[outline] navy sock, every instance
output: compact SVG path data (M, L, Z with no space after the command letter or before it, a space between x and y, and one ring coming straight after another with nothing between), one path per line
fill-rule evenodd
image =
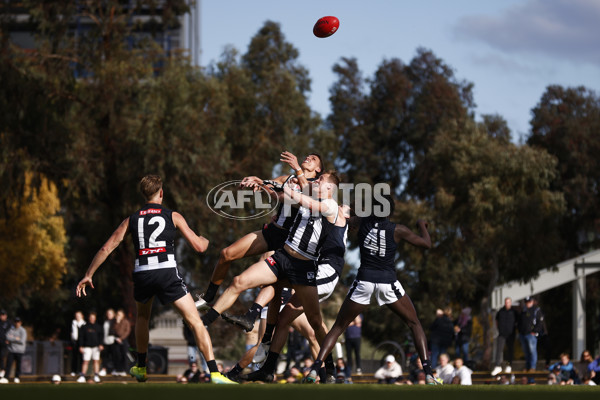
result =
M426 375L433 375L432 369L431 366L431 362L428 360L422 360L423 369Z
M239 364L240 363L236 363L234 367L229 371L229 374L236 376L240 374L243 369Z
M201 317L202 321L205 326L209 326L211 324L217 319L218 319L220 315L215 309L211 307L207 313Z
M212 302L214 299L220 286L221 285L217 285L212 282L210 282L206 292L203 297L206 302Z
M277 366L277 362L279 358L279 353L275 353L271 351L270 350L263 366L263 370L269 374L273 374Z
M325 368L328 374L334 375L335 373L335 366L331 352L326 358L325 361Z
M264 335L261 342L263 343L267 343L271 341L272 340L273 332L275 328L275 324L271 324L267 323Z
M321 367L323 363L323 361L318 359L316 359L311 368L312 369L318 371Z
M146 367L146 363L147 353L138 353L137 366L140 367Z
M211 361L207 361L207 365L211 373L215 372L219 372L218 369L217 364L215 360L209 360Z
M253 303L246 314L246 316L255 320L258 318L263 308L264 307L257 303Z

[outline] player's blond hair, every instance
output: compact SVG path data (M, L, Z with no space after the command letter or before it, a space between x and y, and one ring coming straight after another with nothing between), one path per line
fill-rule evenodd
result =
M151 199L158 191L162 189L162 181L160 177L156 175L147 175L141 179L140 184L140 190L146 200L147 201Z

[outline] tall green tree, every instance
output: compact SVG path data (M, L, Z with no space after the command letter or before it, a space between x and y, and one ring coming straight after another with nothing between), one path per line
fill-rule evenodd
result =
M561 236L566 245L559 261L577 256L598 248L600 241L598 233L600 224L600 216L597 205L600 200L599 186L600 182L599 162L597 155L600 150L600 98L597 93L584 87L574 87L570 88L554 85L546 88L539 102L532 111L531 131L526 143L534 147L544 149L558 159L558 173L552 183L553 188L564 193L568 212L564 214L560 224ZM597 343L600 336L600 325L598 317L600 313L600 295L596 289L600 283L599 274L593 274L587 280L586 326L588 343ZM553 316L558 323L570 323L570 315Z

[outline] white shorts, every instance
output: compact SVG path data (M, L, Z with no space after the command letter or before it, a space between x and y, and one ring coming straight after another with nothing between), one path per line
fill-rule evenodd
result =
M317 282L317 287L319 298L319 302L322 302L331 296L339 280L339 276L334 268L328 264L319 264L316 278Z
M83 347L83 361L98 360L100 360L100 352L99 347Z
M389 283L375 283L364 281L355 280L352 285L348 293L348 297L353 301L359 304L365 305L369 305L373 294L375 294L376 299L379 306L396 302L406 293L398 280L391 284Z

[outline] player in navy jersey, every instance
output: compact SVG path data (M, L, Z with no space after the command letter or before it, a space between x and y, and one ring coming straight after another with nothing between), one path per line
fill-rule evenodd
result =
M252 265L241 274L235 277L232 283L219 298L211 309L201 318L207 326L213 322L226 310L231 307L240 294L245 290L264 285L271 285L279 280L284 281L293 288L319 341L324 339L326 332L323 326L319 307L316 277L316 262L326 233L323 228L328 226L324 219L334 224L337 219L339 210L337 203L332 199L340 180L334 172L328 172L321 175L312 185L313 194L319 198L316 199L295 191L288 187L283 188L284 195L298 203L299 210L283 249L277 250L274 255Z
M290 208L288 204L280 204L276 218L272 222L263 226L262 230L251 232L227 247L221 250L219 259L213 271L209 285L204 295L199 298L195 305L201 310L209 308L207 304L213 302L219 288L226 276L232 262L247 257L264 253L282 248L287 237L289 230L297 212L297 208ZM283 175L272 180L284 186L295 187L298 191L309 182L317 178L323 170L323 163L319 154L313 153L307 155L301 165L292 153L285 151L281 154L281 161L286 163L295 170L295 175ZM270 286L261 291L246 316L240 320L229 321L240 325L248 331L252 329L255 319L259 316L261 309L274 297L274 290ZM256 176L248 176L241 181L243 186L257 188L264 181Z
M174 246L175 232L177 228L196 252L204 252L208 245L208 239L197 235L187 224L183 216L162 206L163 192L161 178L155 175L148 175L140 181L140 190L148 203L122 222L94 257L84 277L77 285L76 296L86 295L86 285L94 288L92 280L94 273L123 240L127 232L131 233L136 253L135 264L133 274L134 290L137 312L137 321L135 327L138 360L137 365L131 368L130 374L141 382L147 381L146 361L149 337L149 324L153 300L156 295L163 304L172 303L192 330L199 348L207 361L213 383L234 383L219 372L215 360L209 335L200 318L193 301L184 282L178 274Z
M348 294L341 307L334 325L322 343L318 357L306 379L309 384L315 382L324 359L332 350L338 338L358 315L365 312L369 306L371 298L374 294L379 306L386 305L408 325L412 332L415 344L427 376L427 384L440 384L433 375L428 357L427 340L413 304L396 277L395 255L398 244L403 240L417 246L427 248L431 248L431 241L427 228L427 223L421 219L417 222L420 232L420 236L414 233L404 225L396 224L389 221L389 216L393 214L394 202L390 195L382 199L374 198L372 202L373 206L370 217L361 218L358 237L361 259L361 264L356 277ZM379 208L385 216L377 217L374 211Z

